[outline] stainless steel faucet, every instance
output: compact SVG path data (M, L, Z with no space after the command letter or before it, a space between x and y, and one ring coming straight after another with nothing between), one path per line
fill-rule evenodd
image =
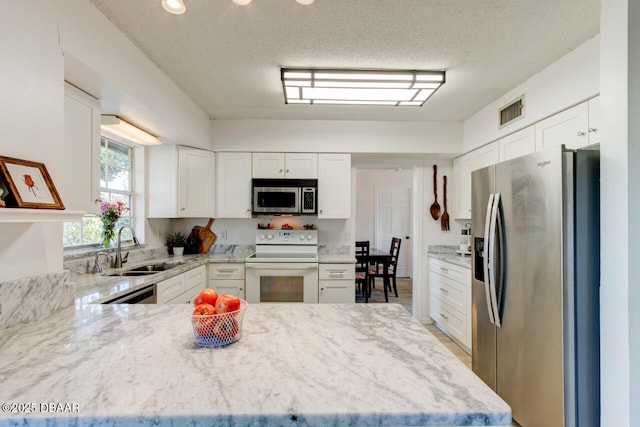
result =
M124 259L121 254L121 234L124 228L128 228L131 232L133 240L134 246L138 245L140 243L136 237L134 229L128 224L124 224L118 229L117 234L118 235L116 253L114 263L114 268L121 268L123 264L127 262L128 254L130 253L126 252Z
M107 261L109 260L109 255L105 252L102 251L97 253L95 258L94 265L92 272L94 274L100 273L104 270L102 270L102 265L100 264L99 257L102 255L106 257Z

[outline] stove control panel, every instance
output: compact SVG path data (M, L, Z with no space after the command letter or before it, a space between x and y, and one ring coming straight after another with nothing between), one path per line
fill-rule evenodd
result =
M262 244L295 245L317 245L317 230L284 230L262 229L257 231L256 236L256 244L258 245Z

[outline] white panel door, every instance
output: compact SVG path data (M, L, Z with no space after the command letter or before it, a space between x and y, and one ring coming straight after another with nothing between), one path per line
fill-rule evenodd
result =
M376 189L376 230L375 247L383 250L388 251L391 245L391 238L398 237L402 239L398 261L398 269L396 273L396 277L410 277L412 269L412 259L411 241L406 238L411 235L411 188L407 187L380 187Z

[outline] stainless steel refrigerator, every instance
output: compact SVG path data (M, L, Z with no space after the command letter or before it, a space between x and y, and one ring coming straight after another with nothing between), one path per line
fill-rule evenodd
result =
M514 420L524 427L598 426L600 416L599 375L599 150L565 150L563 146L552 148L474 171L472 175L472 369L511 406Z

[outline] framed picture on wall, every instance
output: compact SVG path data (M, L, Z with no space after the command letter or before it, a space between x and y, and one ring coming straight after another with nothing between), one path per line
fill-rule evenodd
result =
M52 209L64 209L64 205L44 164L32 161L0 156L0 177L6 185L9 194L5 196L5 200L7 207L29 208Z

